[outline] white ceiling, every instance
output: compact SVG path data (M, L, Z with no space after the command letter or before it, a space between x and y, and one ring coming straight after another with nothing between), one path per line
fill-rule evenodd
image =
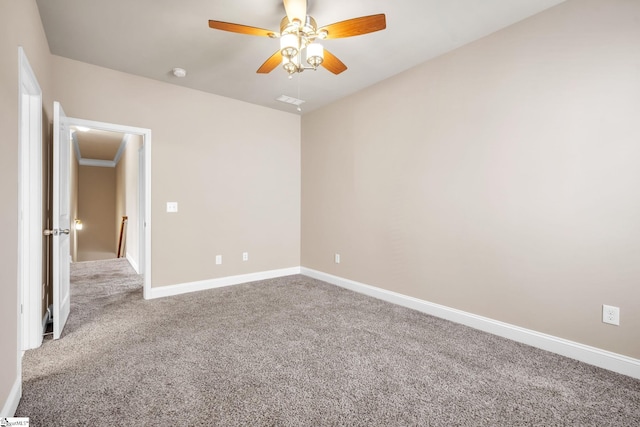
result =
M305 99L302 113L309 112L442 54L487 35L564 1L554 0L308 0L308 12L322 26L356 17L380 13L386 13L387 30L344 39L324 40L323 45L347 65L348 70L336 76L323 68L305 72L289 81L286 72L279 67L267 75L255 74L258 67L279 48L279 40L213 30L207 26L210 19L248 25L278 31L280 21L285 15L282 0L37 0L44 28L53 54L149 78L200 90L296 114L295 106L274 100L282 94ZM187 77L179 80L170 73L175 66L187 69Z

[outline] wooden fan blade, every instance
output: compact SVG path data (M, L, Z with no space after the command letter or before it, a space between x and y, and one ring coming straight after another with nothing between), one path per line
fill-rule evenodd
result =
M324 49L324 59L321 65L329 71L337 75L341 73L347 69L347 66L335 56L328 51L329 50Z
M209 20L209 28L243 34L258 36L274 37L277 35L272 31L255 27L213 20Z
M301 20L300 22L304 23L306 19L307 11L307 0L283 0L285 10L288 18L291 23L295 19Z
M256 72L264 74L270 73L274 69L280 64L282 63L282 55L279 49L278 51L274 53L271 57L266 60Z
M343 21L328 25L319 29L318 32L326 31L327 33L326 39L342 38L360 35L382 30L386 28L386 21L385 14L378 14L376 15L364 16Z

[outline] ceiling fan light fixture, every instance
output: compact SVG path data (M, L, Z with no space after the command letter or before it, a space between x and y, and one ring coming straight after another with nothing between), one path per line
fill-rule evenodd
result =
M346 65L330 52L314 42L326 39L336 39L362 35L386 29L386 18L384 14L378 14L354 18L319 27L315 19L307 13L307 0L282 0L286 14L281 20L279 33L256 27L214 20L209 20L209 28L243 34L275 38L280 38L280 49L274 53L258 68L257 73L262 74L271 73L280 63L288 74L290 80L295 73L300 73L307 69L316 69L320 65L332 73L337 75L347 70ZM302 58L302 53L305 49L305 59Z
M288 73L290 78L295 72L300 72L304 69L300 65L299 61L299 57L300 56L296 55L292 57L291 58L283 57L283 67Z
M321 65L324 59L324 49L322 45L318 43L312 43L307 46L306 50L307 58L307 63L313 67L314 69Z
M296 72L297 71L297 67L290 61L286 61L285 63L284 61L283 67L290 75Z
M280 49L282 56L286 58L290 58L295 57L298 53L300 47L299 43L299 39L297 35L292 33L286 33L281 36L280 41Z
M315 19L308 15L307 14L304 25L301 28L302 33L307 37L311 37L311 36L316 34L317 25Z

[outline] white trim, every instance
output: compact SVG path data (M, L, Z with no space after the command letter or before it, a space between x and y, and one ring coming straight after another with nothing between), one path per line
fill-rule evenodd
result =
M125 134L122 139L117 152L113 159L114 165L117 165L125 149L129 139L131 135L129 134Z
M144 180L144 210L143 215L138 214L140 223L139 226L143 228L144 238L144 248L142 248L144 255L143 265L142 267L144 278L143 299L149 299L151 295L151 254L152 250L151 241L151 160L151 130L148 128L143 137L143 153L144 157L143 161L144 167L144 171L139 171L139 177ZM137 243L141 245L142 241Z
M18 46L18 53L19 145L19 163L18 216L19 220L18 235L18 335L17 339L19 351L39 347L42 342L40 322L42 299L42 253L43 249L42 220L42 108L42 91L23 48ZM18 354L18 373L21 369L21 359Z
M73 146L76 156L76 160L79 162L82 158L77 137L77 132L73 132L72 131L71 136L73 142Z
M138 272L139 273L145 270L145 264L146 260L145 253L145 221L146 215L145 194L145 177L143 173L145 169L145 155L144 146L140 146L138 150L138 198L137 202L138 230L138 252L137 256Z
M78 161L79 165L83 166L102 167L115 168L116 166L116 162L112 160L101 160L93 159L79 158Z
M219 278L158 287L151 288L151 298L158 298L172 296L187 293L234 285L292 275L300 274L300 267L293 267L288 268L245 274Z
M0 413L0 417L13 417L16 411L20 401L22 395L22 391L21 372L19 372L17 377L6 400L3 405L2 410Z
M74 126L81 126L88 127L94 129L108 131L112 132L136 134L141 135L145 134L149 129L130 126L125 125L113 124L109 123L77 118L73 118L69 117L69 119L72 123L69 125Z
M130 254L128 251L126 254L126 258L129 263L136 272L137 274L141 274L140 273L138 265L134 259Z
M308 268L302 267L301 274L317 279L360 293L448 320L551 352L619 373L635 378L640 379L640 360L568 340L499 321L415 298L398 293L375 287Z

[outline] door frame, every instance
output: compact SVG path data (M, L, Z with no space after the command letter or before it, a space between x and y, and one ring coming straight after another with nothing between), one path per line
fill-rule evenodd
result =
M42 179L43 175L42 148L43 144L42 129L42 92L23 49L18 47L19 75L19 130L19 140L18 241L18 299L17 303L18 321L18 371L21 372L21 362L22 354L25 350L39 347L42 344L46 318L42 319L43 271L43 227L42 216L43 196ZM151 130L147 129L68 117L70 125L85 126L103 130L141 135L144 160L141 164L143 168L138 170L139 180L143 182L141 198L144 202L143 214L139 215L139 228L144 237L139 243L141 255L143 280L143 299L151 299ZM28 99L29 109L25 104Z
M145 187L147 181L144 174L140 173L140 171L145 170L145 150L144 145L138 148L138 169L139 173L138 188L138 218L144 218L148 208L146 205L145 196L146 192ZM141 243L145 240L145 229L139 223L138 232L139 252L138 273L145 271L146 265L145 257L146 251L145 252L146 246ZM148 296L150 296L149 292Z
M145 237L139 243L139 250L140 254L139 258L141 262L140 271L143 276L143 299L151 299L151 130L146 128L141 128L83 119L67 117L69 126L82 126L94 129L120 133L140 135L142 138L142 144L141 148L143 156L143 162L139 162L138 175L138 182L145 184L138 187L142 193L138 195L144 202L140 208L143 212L139 216L139 228Z
M42 266L43 254L43 175L42 149L43 145L42 118L42 91L23 48L18 47L19 73L19 92L18 107L19 125L18 129L19 141L19 160L18 219L19 223L18 232L18 344L19 352L38 347L42 344L44 328L47 327L42 318L43 308L42 302L43 294L43 270ZM21 366L21 353L17 361Z

